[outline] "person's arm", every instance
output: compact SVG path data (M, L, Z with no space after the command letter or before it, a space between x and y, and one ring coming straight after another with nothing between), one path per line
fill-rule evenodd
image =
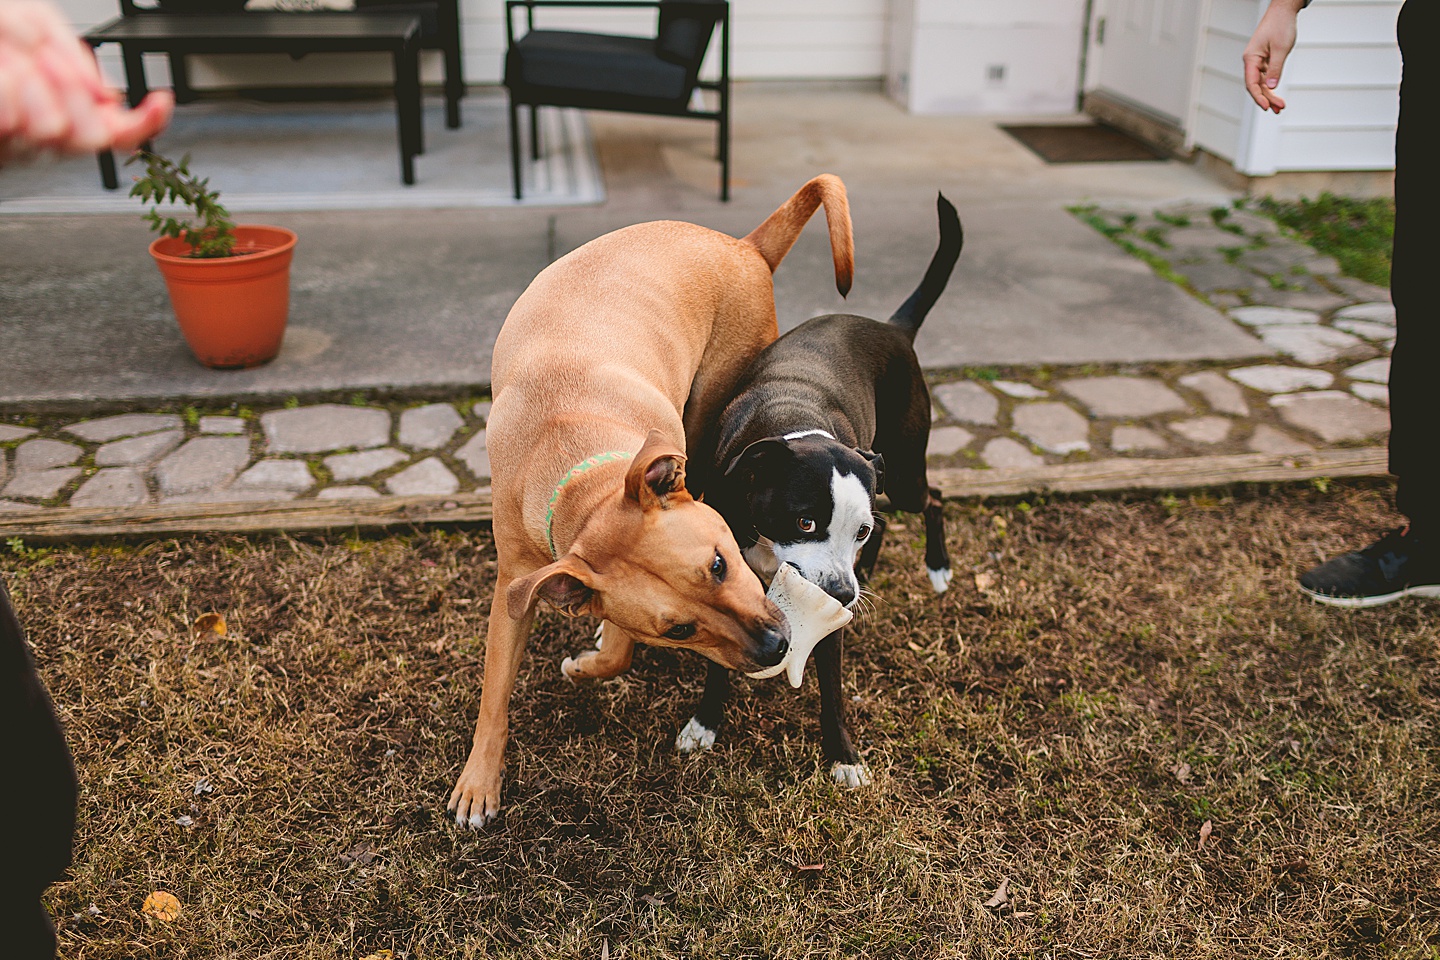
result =
M1262 110L1272 110L1278 114L1285 106L1285 101L1275 93L1284 63L1295 44L1297 33L1296 23L1299 11L1309 4L1309 0L1272 0L1242 54L1246 90Z
M0 162L44 152L80 153L109 148L130 151L163 130L173 111L173 95L168 91L152 91L134 111L124 107L119 93L106 87L92 55L55 8L45 0L0 0Z

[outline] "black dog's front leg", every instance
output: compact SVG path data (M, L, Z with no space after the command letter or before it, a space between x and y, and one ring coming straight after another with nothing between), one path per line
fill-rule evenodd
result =
M952 576L951 563L945 539L945 526L942 493L937 487L928 487L928 499L924 512L926 539L925 561L929 577L936 592L944 592L948 587Z
M730 678L728 669L712 661L707 660L706 683L702 699L693 716L679 734L676 741L677 749L684 754L700 750L706 750L712 747L730 695Z
M832 763L831 772L835 780L843 786L852 787L868 785L870 777L854 746L849 732L841 683L843 652L843 628L825 637L813 650L821 695L821 713L822 749L825 759Z

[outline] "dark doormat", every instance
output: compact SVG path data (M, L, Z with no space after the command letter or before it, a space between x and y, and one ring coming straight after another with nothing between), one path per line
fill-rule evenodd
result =
M1055 125L1005 125L1002 129L1030 149L1048 163L1067 163L1165 160L1168 156L1161 151L1114 128L1100 124L1059 124Z

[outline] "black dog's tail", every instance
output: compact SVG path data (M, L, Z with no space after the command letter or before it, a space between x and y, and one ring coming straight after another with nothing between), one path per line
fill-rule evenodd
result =
M945 289L963 246L963 231L955 207L941 194L937 194L937 209L940 238L938 247L920 285L890 318L888 322L906 332L912 342L928 313Z

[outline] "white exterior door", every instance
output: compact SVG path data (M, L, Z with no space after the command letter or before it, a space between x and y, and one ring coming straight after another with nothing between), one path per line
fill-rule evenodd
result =
M1096 0L1091 30L1086 89L1105 92L1153 113L1182 129L1188 113L1203 4L1194 0Z

